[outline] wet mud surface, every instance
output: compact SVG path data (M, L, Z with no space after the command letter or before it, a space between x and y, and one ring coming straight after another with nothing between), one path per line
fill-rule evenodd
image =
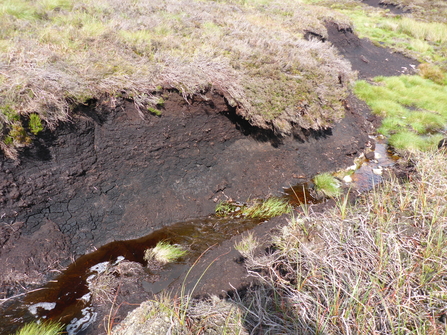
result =
M361 39L355 35L353 31L349 29L339 28L335 23L329 23L326 25L328 32L328 39L351 64L353 70L357 70L359 79L371 78L377 76L396 76L404 74L414 74L416 68L419 63L415 60L398 53L394 53L391 49L379 47L373 44L370 40L365 38Z
M283 188L292 186L324 171L331 171L351 165L354 158L364 151L376 120L369 115L367 106L352 96L346 101L346 117L330 129L318 132L296 128L292 137L278 138L271 133L255 129L239 118L218 92L208 92L205 97L197 97L188 102L175 92L165 92L165 103L161 116L146 114L142 117L131 101L103 99L78 108L70 123L65 124L54 132L46 131L35 142L34 146L22 152L19 163L0 157L0 269L0 298L6 298L38 285L54 277L77 258L112 241L142 237L165 226L192 218L209 215L218 201L229 199L244 201L251 198L279 195ZM403 56L375 46L370 42L359 39L351 32L329 25L329 39L351 63L361 78L402 73L402 68L416 63ZM220 294L249 284L252 279L246 278L239 254L233 247L236 236L214 248L206 254L185 283L191 286L203 272L204 266L213 262L194 294ZM141 282L120 293L120 302L127 306L115 314L117 322L131 309L148 297L144 294L139 295ZM267 237L279 225L287 223L285 218L277 218L255 227L255 234ZM110 311L110 304L104 303L96 306L103 309L103 318ZM89 329L90 334L99 334L99 323Z
M373 7L385 9L389 10L392 14L396 14L397 15L401 14L409 12L408 11L408 10L404 8L402 8L391 3L393 1L379 0L363 0L363 2Z

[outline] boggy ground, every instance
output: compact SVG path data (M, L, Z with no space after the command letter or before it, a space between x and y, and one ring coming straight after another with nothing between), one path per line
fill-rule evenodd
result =
M34 146L20 154L20 164L3 158L0 164L2 223L1 259L3 295L8 295L7 282L40 282L47 271L67 264L69 259L85 253L112 240L133 238L145 235L162 226L189 218L207 215L213 212L217 201L229 198L243 200L252 197L265 197L322 171L333 170L351 163L353 157L361 152L367 141L367 127L363 119L353 111L347 109L346 118L331 129L319 132L296 130L295 137L280 139L272 134L258 131L237 118L222 96L215 92L208 92L204 98L198 98L188 103L176 93L168 93L161 117L146 114L143 120L131 102L124 100L113 101L105 99L78 109L71 122L63 125L54 133L47 132L37 139Z
M1 250L0 259L2 295L9 296L21 291L20 285L39 284L51 277L51 270L58 271L76 257L110 241L143 236L160 227L189 218L207 215L213 212L216 202L229 198L240 200L277 194L281 189L306 179L317 173L347 166L365 147L371 126L366 107L352 97L346 103L346 117L330 129L319 132L295 129L293 137L279 138L272 133L255 129L239 118L218 91L211 91L188 102L175 92L166 92L162 115L141 114L130 100L106 98L78 108L71 121L54 132L47 131L36 139L34 146L22 152L18 163L2 157L0 164L1 195ZM350 32L332 27L328 40L343 40L348 43L339 47L362 77L381 74L396 74L415 62L386 50L387 59L396 61L383 63L383 50L367 42L362 43ZM233 280L231 285L236 287L244 282L233 270L235 265L233 254L229 253L211 268L197 293L217 293L230 289L227 273ZM362 72L364 65L373 64L370 72ZM393 71L383 73L380 64ZM215 249L215 255L225 254L224 250ZM220 248L230 247L227 243Z

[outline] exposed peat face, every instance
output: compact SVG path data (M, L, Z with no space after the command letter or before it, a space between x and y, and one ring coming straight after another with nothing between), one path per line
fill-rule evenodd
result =
M373 7L385 9L388 9L391 13L399 15L399 14L408 13L408 10L406 10L395 5L385 0L363 0L363 2Z

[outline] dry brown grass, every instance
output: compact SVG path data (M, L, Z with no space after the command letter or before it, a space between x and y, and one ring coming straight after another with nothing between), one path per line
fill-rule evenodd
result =
M142 111L158 102L157 92L165 88L176 88L185 98L213 88L222 92L239 113L256 126L273 129L282 134L288 133L292 122L306 128L326 127L343 116L342 99L347 95L347 87L352 75L348 63L340 59L332 47L321 42L303 40L303 33L308 30L325 37L324 20L332 20L341 25L349 25L349 21L341 15L322 7L305 5L293 0L285 1L198 1L96 0L40 0L33 2L19 0L0 3L0 130L3 134L3 145L12 148L26 145L26 141L10 134L13 125L21 125L30 137L25 116L36 112L48 128L53 128L61 121L68 120L73 106L105 94L132 98Z
M260 279L269 294L262 294L253 301L254 293L248 299L253 306L266 306L256 310L256 317L265 333L275 333L274 329L286 329L287 333L306 334L444 334L447 330L447 310L445 302L447 298L447 217L446 192L447 174L444 168L447 159L443 153L414 154L418 174L411 183L402 183L392 180L363 197L356 206L346 208L341 206L323 214L312 214L292 220L276 241L277 251L262 258L250 258L247 264L250 273ZM272 324L274 313L281 308L283 317ZM270 304L262 304L269 295Z

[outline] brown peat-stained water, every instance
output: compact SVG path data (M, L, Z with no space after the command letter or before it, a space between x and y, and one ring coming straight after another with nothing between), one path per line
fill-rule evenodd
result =
M181 222L165 227L139 239L112 242L91 253L80 257L72 264L58 277L40 289L10 303L2 311L3 318L0 324L0 334L11 334L19 327L26 323L39 319L49 319L59 321L67 325L68 334L75 334L83 330L94 321L95 313L90 306L91 295L88 288L88 279L104 271L107 265L125 260L146 264L143 258L145 250L154 246L161 241L165 241L183 246L188 249L188 256L176 265L183 270L186 264L192 264L199 255L210 246L223 241L252 228L259 223L262 219L238 218L221 218L213 215L208 217ZM181 273L176 277L172 278L171 282L165 281L158 286L157 290L161 291L169 286ZM178 272L174 265L169 268L171 272Z
M188 255L178 263L169 266L169 279L146 285L153 294L169 288L207 248L253 228L265 220L248 218L241 216L236 216L225 218L212 215L207 217L194 219L174 224L137 239L112 242L89 254L80 257L58 277L40 289L21 297L4 303L0 311L3 316L0 325L0 334L12 334L26 323L38 319L55 320L67 325L67 331L69 335L77 334L85 330L95 319L96 314L91 305L91 294L88 287L88 281L105 270L107 266L125 260L146 264L143 258L145 250L154 247L159 241L166 241L172 244L178 244L188 249ZM363 191L370 189L382 181L382 170L393 165L397 158L389 151L385 142L378 140L376 143L374 159L370 160L364 159L361 165L352 176L353 184L356 190ZM325 200L313 198L311 190L313 184L309 181L284 189L284 196L292 206L297 207L303 204L314 204Z

